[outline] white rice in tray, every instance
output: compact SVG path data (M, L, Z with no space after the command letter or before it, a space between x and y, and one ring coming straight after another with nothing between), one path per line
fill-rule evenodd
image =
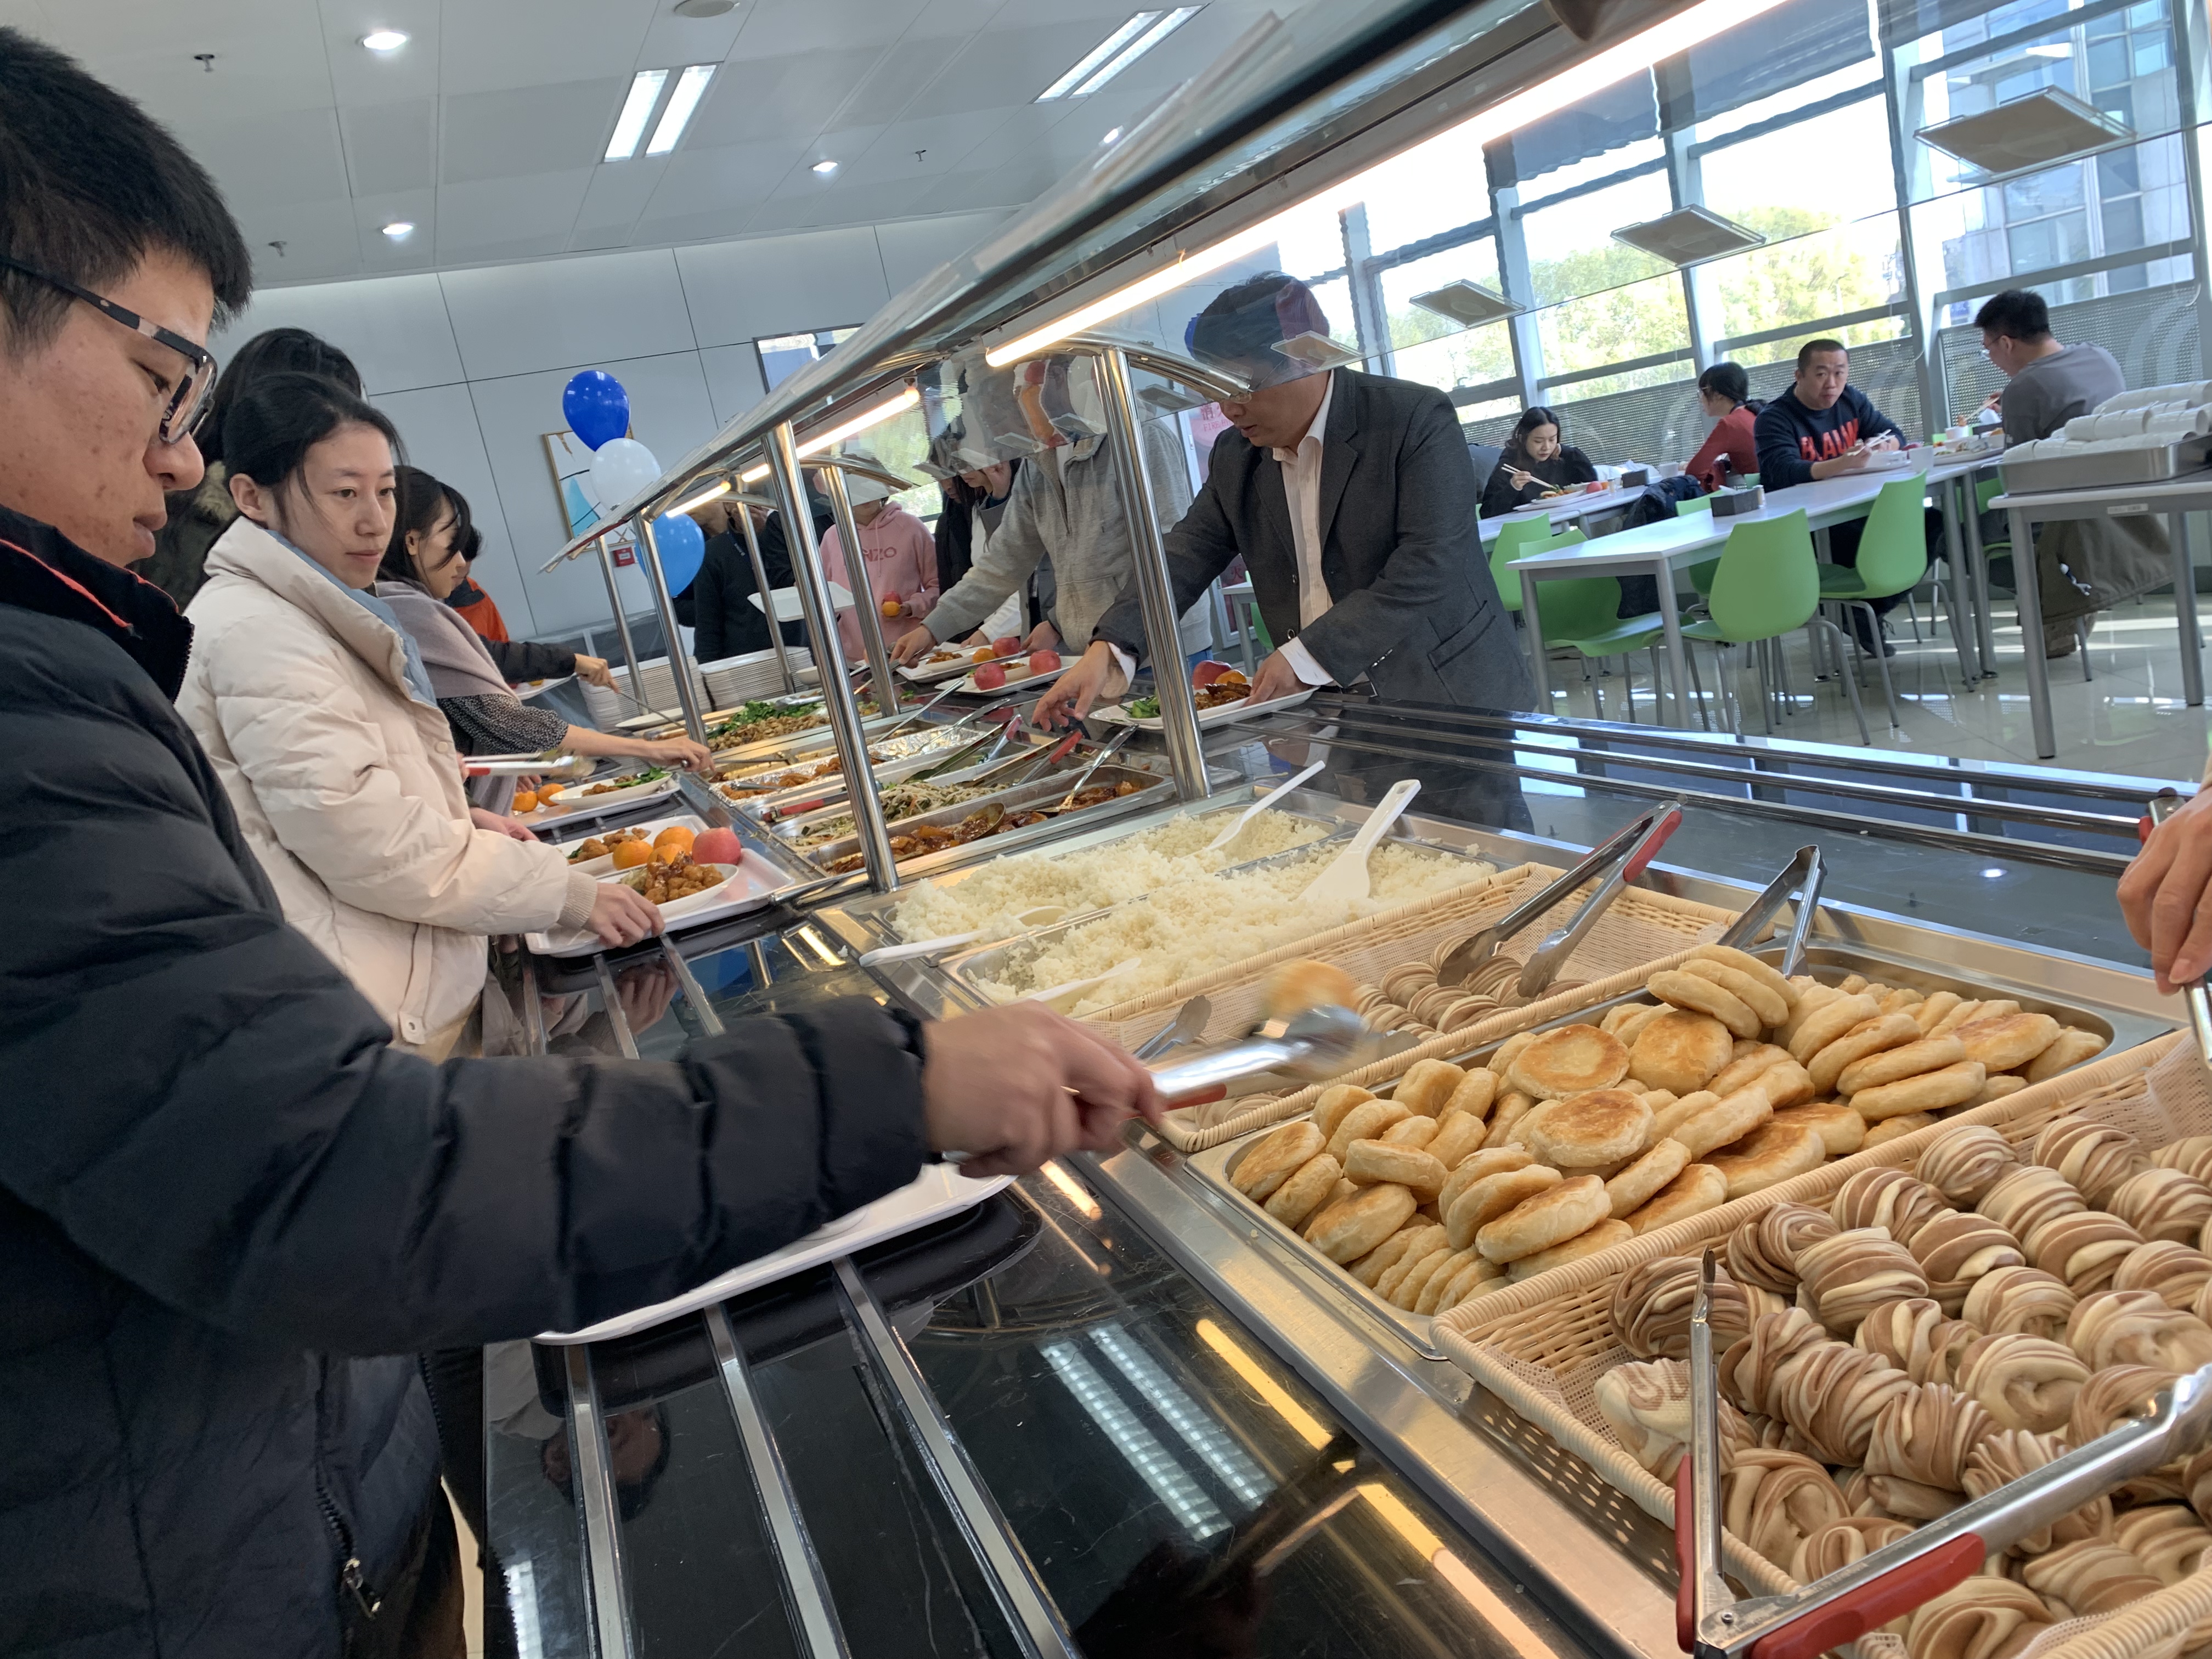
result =
M918 885L890 917L902 939L908 941L982 930L1009 935L1018 931L1013 914L1038 905L1057 904L1076 912L1120 903L1178 882L1203 878L1227 866L1285 852L1329 834L1329 826L1278 811L1261 814L1224 850L1202 850L1226 823L1224 813L1217 811L1178 817L1141 834L1091 848L1070 852L1030 852L1001 856L952 883Z
M1300 904L1298 896L1336 849L1323 849L1281 866L1181 881L1152 890L1144 899L1076 927L1036 955L1017 959L1002 981L981 981L978 988L999 1001L1012 1000L1031 991L1103 973L1133 956L1140 964L1084 994L1068 1011L1079 1017L1255 957L1306 937L1494 873L1490 863L1397 844L1384 844L1370 856L1370 897L1353 904Z

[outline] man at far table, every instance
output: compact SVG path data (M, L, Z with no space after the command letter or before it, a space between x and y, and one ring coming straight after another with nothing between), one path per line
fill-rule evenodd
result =
M1322 685L1367 688L1388 702L1515 710L1534 707L1534 688L1514 630L1501 605L1475 526L1480 487L1454 408L1442 392L1425 385L1339 368L1313 374L1279 345L1328 335L1328 322L1305 284L1277 271L1225 289L1193 321L1187 339L1194 356L1249 383L1251 392L1219 405L1233 426L1215 441L1206 484L1165 542L1175 609L1182 613L1241 556L1275 649L1257 668L1250 697L1261 702ZM1099 619L1083 657L1040 701L1037 720L1052 725L1126 689L1146 643L1139 600L1132 592ZM1526 821L1517 787L1477 787L1462 811L1497 824Z

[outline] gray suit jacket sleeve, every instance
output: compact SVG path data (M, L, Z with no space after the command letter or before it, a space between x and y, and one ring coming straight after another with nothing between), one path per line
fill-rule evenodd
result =
M1408 422L1397 462L1397 540L1378 576L1368 586L1344 596L1297 636L1338 684L1352 684L1415 631L1409 624L1463 592L1466 581L1462 562L1481 555L1472 532L1480 495L1464 439L1447 398L1436 392L1418 401ZM1340 511L1360 510L1349 488ZM1372 444L1382 434L1355 434Z
M1024 465L997 528L967 574L949 591L942 594L922 623L940 643L964 635L986 621L1030 576L1044 556L1045 549L1036 522L1035 501L1038 486L1038 467Z

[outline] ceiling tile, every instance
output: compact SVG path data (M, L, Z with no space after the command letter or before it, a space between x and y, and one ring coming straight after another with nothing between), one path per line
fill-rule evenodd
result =
M577 82L618 70L625 84L654 15L665 8L667 0L446 0L443 14L441 89L449 96L491 90L544 87Z
M750 59L866 46L886 46L900 38L921 10L925 0L750 0L747 20L737 40L736 56Z
M902 40L895 48L884 53L872 70L850 88L840 109L823 112L829 125L881 124L896 118L918 89L951 63L966 42L959 37L933 40Z
M653 198L673 158L641 156L624 162L603 163L595 167L574 222L571 246L619 246L627 240L629 230ZM612 242L601 240L609 230L619 233ZM579 243L574 238L589 234L592 240Z
M718 212L766 199L811 149L801 142L780 141L696 150L684 148L672 155L642 216L651 220Z
M665 11L653 21L641 44L635 61L641 67L720 62L729 54L749 16L749 7L744 5L718 19L691 19Z
M577 169L447 185L438 191L439 252L441 258L478 258L477 250L486 246L543 241L548 252L564 248L592 177L592 168Z
M340 112L347 166L353 191L357 197L430 187L435 181L436 100L426 98L405 102L343 108Z
M862 227L770 242L737 240L678 249L675 254L695 334L702 346L733 343L780 332L857 325L881 308L890 294L873 231Z
M986 101L992 106L1030 102L1106 35L1118 17L1021 27L994 27L976 39L955 64L908 105L903 114L909 119L969 111Z
M240 225L254 260L257 285L317 281L360 274L363 268L358 234L351 203L341 198L239 211ZM283 243L281 252L273 244Z
M908 180L921 183L956 170L965 158L1016 112L1007 109L988 109L923 120L907 120L892 125L840 173L841 185Z
M809 136L819 132L856 83L866 78L884 52L872 46L856 50L810 52L781 58L733 60L718 76L690 125L681 149L687 151L723 145Z
M590 167L600 161L628 83L626 77L448 96L445 100L441 181L447 184L529 175Z
M213 125L178 127L177 136L216 178L235 211L307 203L326 204L344 210L349 191L335 110L327 108L287 112Z

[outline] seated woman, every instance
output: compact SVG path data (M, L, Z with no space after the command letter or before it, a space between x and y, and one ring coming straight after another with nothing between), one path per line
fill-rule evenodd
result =
M1552 408L1533 405L1519 418L1484 489L1479 511L1486 518L1499 516L1596 479L1596 470L1583 451L1562 444L1560 417Z
M698 769L711 763L711 751L685 737L653 742L570 724L556 712L527 705L514 696L483 641L445 601L468 574L465 550L472 531L468 504L458 491L417 468L397 467L393 528L374 589L417 647L458 748L462 754L520 753L558 750L581 755L631 757L660 765ZM477 804L504 813L511 804L516 781L511 777L478 780L471 791Z
M188 609L198 634L177 708L204 747L288 919L343 970L394 1030L396 1045L434 1059L478 1047L475 1022L486 984L486 935L588 926L610 945L634 943L659 930L657 908L629 888L569 870L562 854L518 823L468 806L449 731L419 651L371 589L391 540L396 434L385 414L326 380L289 374L270 377L241 395L224 422L229 488L241 515L209 550L206 582Z
M1727 474L1755 475L1759 466L1753 428L1757 416L1765 406L1763 401L1750 398L1747 374L1740 364L1723 361L1705 369L1698 379L1698 398L1705 412L1717 422L1700 447L1685 466L1685 472L1711 491L1722 486Z

